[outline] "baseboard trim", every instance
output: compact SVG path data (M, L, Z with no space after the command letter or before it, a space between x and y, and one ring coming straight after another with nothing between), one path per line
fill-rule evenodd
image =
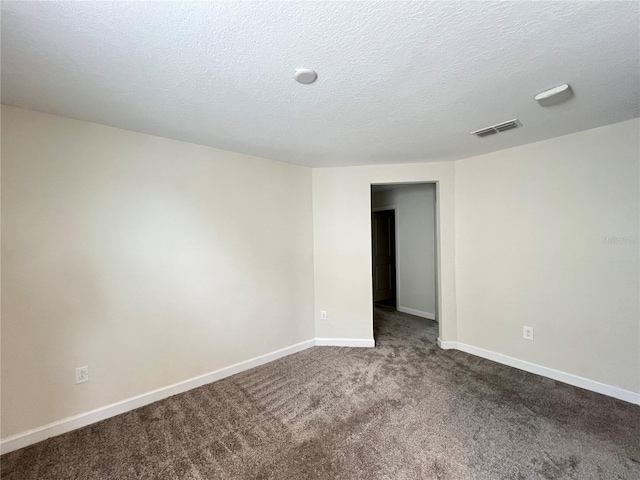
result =
M329 346L352 347L358 347L371 348L375 347L375 343L374 339L360 339L338 338L315 338L315 346Z
M317 344L317 339L311 339L242 362L165 387L161 388L61 420L5 438L0 441L0 454L4 454L36 443L47 439L115 416L166 398L236 374L312 347Z
M455 341L445 341L441 340L438 336L437 341L437 343L439 347L446 350L447 349L456 349L457 347L457 342Z
M438 338L438 345L444 349L455 349L499 363L565 383L631 403L633 404L640 405L640 393L630 391L572 374L518 359L492 351L459 342L451 341L442 341Z
M413 309L406 307L400 306L396 309L400 312L410 314L416 316L433 320L436 318L434 313L426 312Z
M256 367L315 346L366 347L375 347L374 339L320 338L316 338L302 342L205 374L114 403L109 405L76 415L39 427L0 440L0 454L8 453L39 442L51 437L66 433L158 401Z

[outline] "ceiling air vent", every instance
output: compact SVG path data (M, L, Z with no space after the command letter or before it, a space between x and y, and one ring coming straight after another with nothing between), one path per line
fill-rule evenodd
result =
M484 128L471 132L471 134L481 138L499 133L516 128L523 125L521 123L517 118L512 120L508 121L488 127Z

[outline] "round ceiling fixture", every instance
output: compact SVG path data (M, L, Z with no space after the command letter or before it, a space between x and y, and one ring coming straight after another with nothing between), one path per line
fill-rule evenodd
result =
M294 77L296 81L302 84L310 84L316 81L317 77L317 74L314 70L302 68L300 68L295 71Z

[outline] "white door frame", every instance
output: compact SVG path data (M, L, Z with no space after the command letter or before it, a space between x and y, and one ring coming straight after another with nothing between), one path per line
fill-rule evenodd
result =
M440 181L417 181L415 182L379 182L371 183L370 186L391 185L398 185L433 184L435 187L434 210L435 232L436 237L435 242L435 265L436 271L435 314L438 325L438 330L439 338L442 338L443 322L442 316L440 311L441 277L442 268L441 263L441 242L440 219ZM371 207L372 211L388 210L392 209L396 211L396 263L399 264L399 236L398 238L399 230L398 225L399 213L396 205L387 205L389 206ZM397 264L396 273L397 302L396 309L400 306L400 284L399 267Z

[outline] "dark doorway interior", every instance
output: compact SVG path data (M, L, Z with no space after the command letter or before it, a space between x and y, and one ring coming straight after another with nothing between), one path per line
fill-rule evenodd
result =
M372 268L373 278L373 296L375 304L396 308L397 306L396 289L396 257L395 234L395 210L385 210L383 211L372 212L372 252L373 264Z

